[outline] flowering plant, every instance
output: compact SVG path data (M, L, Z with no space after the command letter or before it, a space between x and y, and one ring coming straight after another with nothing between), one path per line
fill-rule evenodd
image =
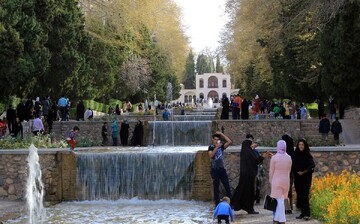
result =
M346 223L351 224L360 223L360 177L355 173L351 173L345 170L341 174L337 176L331 173L321 178L315 178L312 185L310 201L312 215L319 220L323 220L327 223Z

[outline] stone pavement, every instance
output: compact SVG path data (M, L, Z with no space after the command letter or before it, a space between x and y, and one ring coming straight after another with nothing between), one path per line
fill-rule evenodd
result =
M25 212L25 206L26 202L22 201L14 201L4 200L0 200L0 223L4 223L2 222L4 221L15 218L19 216Z
M255 211L259 211L259 214L255 215L249 215L244 211L243 210L235 212L235 218L234 222L231 223L236 224L243 224L247 223L254 224L272 224L273 222L273 216L271 211L266 210L262 208L262 203L258 204L255 204ZM317 224L321 223L321 222L317 220L311 219L308 221L306 221L302 219L300 220L296 219L296 216L299 216L300 212L296 210L291 214L286 215L287 220L286 224L302 224Z

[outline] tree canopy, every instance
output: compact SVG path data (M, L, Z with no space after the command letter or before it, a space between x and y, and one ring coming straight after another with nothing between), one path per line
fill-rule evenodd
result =
M156 93L159 100L165 100L167 83L171 82L174 90L173 95L174 99L178 97L180 87L179 82L184 72L186 59L189 49L187 40L180 22L180 10L172 0L153 0L144 2L140 0L110 1L100 0L35 0L0 0L0 100L4 100L12 94L21 98L49 95L56 98L63 94L74 100L81 98L107 100L111 98L141 100Z
M359 52L359 38L360 30L359 11L360 1L356 0L313 1L309 0L302 1L292 0L227 0L226 11L231 18L224 31L222 43L222 50L228 62L228 69L230 73L236 76L237 83L243 95L252 96L256 93L269 98L293 98L309 102L320 98L324 99L331 95L346 104L360 105L360 80L356 78L360 63Z

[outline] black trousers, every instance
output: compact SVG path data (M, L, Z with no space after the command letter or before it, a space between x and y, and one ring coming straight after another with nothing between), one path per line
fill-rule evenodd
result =
M221 220L226 220L224 221L228 224L230 223L229 220L229 215L219 215L217 216L218 222L220 224L221 222Z

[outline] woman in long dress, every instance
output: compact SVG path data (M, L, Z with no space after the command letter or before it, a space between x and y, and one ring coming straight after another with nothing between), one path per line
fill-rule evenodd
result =
M310 149L307 142L303 139L300 139L297 144L295 151L292 157L292 170L294 174L294 182L295 188L297 195L297 207L301 209L301 214L295 218L309 220L310 218L310 212L309 197L310 189L312 181L312 173L314 172L315 164L312 156L310 153Z
M283 139L277 142L277 152L271 159L270 164L269 177L269 181L271 185L271 197L277 199L277 205L276 210L274 216L274 222L285 223L286 221L285 214L285 210L284 199L288 199L288 194L290 183L290 173L292 165L292 161L290 156L286 152L286 143Z
M258 165L263 161L264 157L270 157L271 153L267 152L260 155L255 149L257 146L257 144L252 142L254 136L250 135L245 136L247 139L243 141L240 154L240 176L238 185L236 188L231 200L231 205L235 211L243 209L249 214L260 214L254 210L255 192L255 182L258 171Z

